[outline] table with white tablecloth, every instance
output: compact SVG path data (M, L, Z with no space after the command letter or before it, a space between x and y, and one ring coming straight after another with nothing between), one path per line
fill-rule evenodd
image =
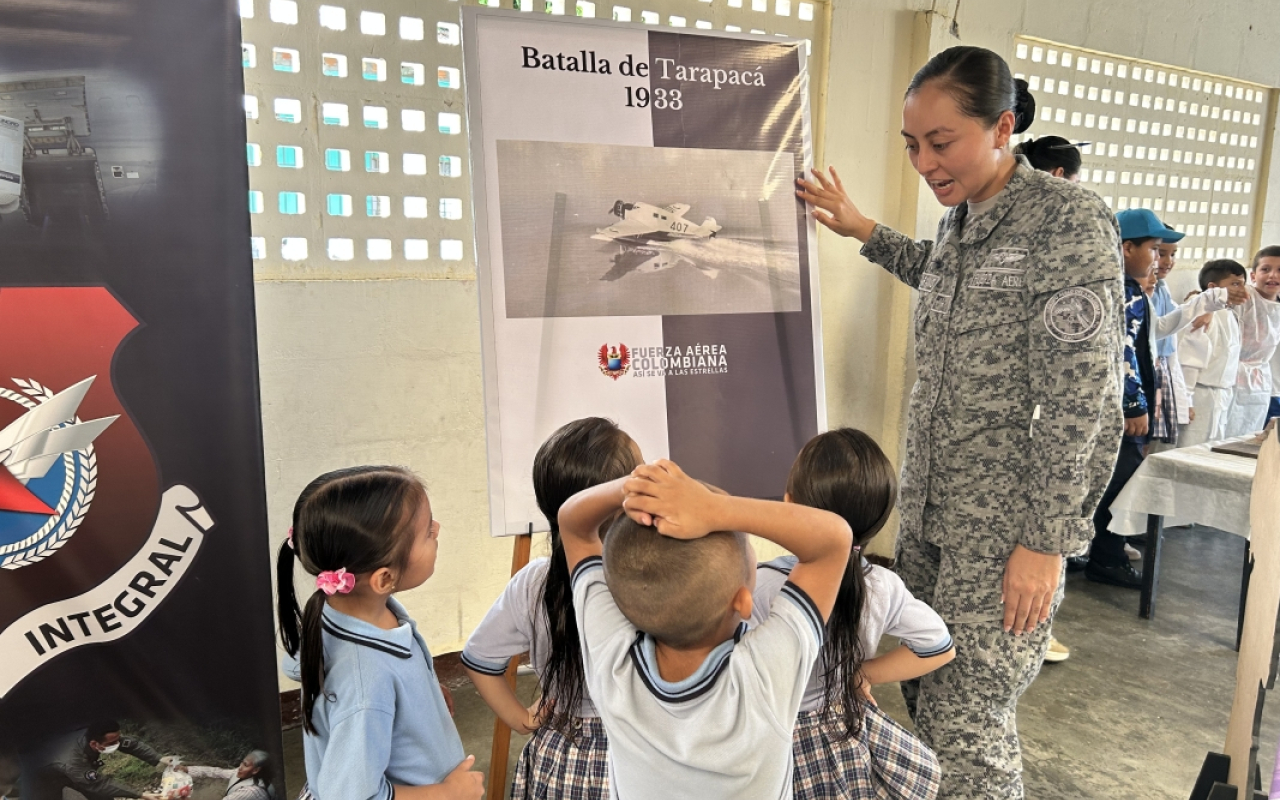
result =
M1248 539L1250 498L1257 461L1248 457L1211 451L1211 447L1227 443L1219 442L1152 453L1142 463L1112 504L1110 531L1126 536L1147 533L1148 539L1144 554L1143 584L1139 613L1146 618L1153 617L1158 578L1160 547L1164 528L1195 523L1226 531ZM1246 582L1242 591L1242 613L1249 559L1246 545Z

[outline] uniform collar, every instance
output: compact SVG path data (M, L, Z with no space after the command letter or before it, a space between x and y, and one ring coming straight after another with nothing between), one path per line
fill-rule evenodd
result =
M695 699L710 690L727 667L734 648L746 631L747 626L745 622L739 624L732 638L716 646L692 675L680 681L670 682L663 679L660 674L656 654L656 641L649 635L639 631L630 651L631 659L644 684L651 694L660 701L677 703Z
M1035 172L1025 157L1020 155L1016 157L1017 165L1004 188L996 195L994 204L990 210L971 220L966 220L968 209L967 202L955 209L957 223L962 223L960 241L964 244L976 244L986 239L1016 204L1023 188L1027 185L1028 173Z
M102 764L101 753L89 745L87 734L80 736L77 743L80 750L87 759L94 765L100 767Z
M412 658L414 641L416 637L416 626L401 604L395 598L388 598L387 605L400 623L395 629L386 630L365 621L339 612L326 603L322 612L322 627L329 635L349 643L374 649L404 659Z

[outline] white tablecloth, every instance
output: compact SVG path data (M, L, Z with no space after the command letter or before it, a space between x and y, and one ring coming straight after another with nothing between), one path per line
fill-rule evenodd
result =
M1195 523L1209 526L1245 537L1249 536L1250 497L1257 460L1239 456L1211 452L1212 443L1154 453L1146 458L1111 506L1113 518L1108 529L1123 536L1146 533L1147 514L1163 515L1166 527Z

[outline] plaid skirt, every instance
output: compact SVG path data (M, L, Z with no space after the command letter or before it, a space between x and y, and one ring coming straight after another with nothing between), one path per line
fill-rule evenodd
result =
M1150 437L1176 447L1178 435L1178 401L1171 372L1171 368L1168 357L1158 357L1154 364L1158 387L1156 391L1154 426Z
M939 790L941 769L935 755L921 741L874 706L867 706L860 735L841 740L838 734L822 724L820 711L800 712L793 735L794 771L793 788L795 800L851 800L863 798L881 800L934 800Z
M607 759L608 749L605 731L599 717L575 719L575 736L571 739L551 728L539 728L522 751L517 762L511 793L512 800L608 800L609 792Z

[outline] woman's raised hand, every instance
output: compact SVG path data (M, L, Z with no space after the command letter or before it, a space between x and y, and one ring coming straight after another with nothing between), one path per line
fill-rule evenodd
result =
M851 236L865 243L873 234L876 223L862 214L853 203L846 192L836 170L832 166L829 176L816 169L810 170L817 183L807 181L802 177L797 179L797 196L815 208L811 213L815 220L839 235L847 237Z

